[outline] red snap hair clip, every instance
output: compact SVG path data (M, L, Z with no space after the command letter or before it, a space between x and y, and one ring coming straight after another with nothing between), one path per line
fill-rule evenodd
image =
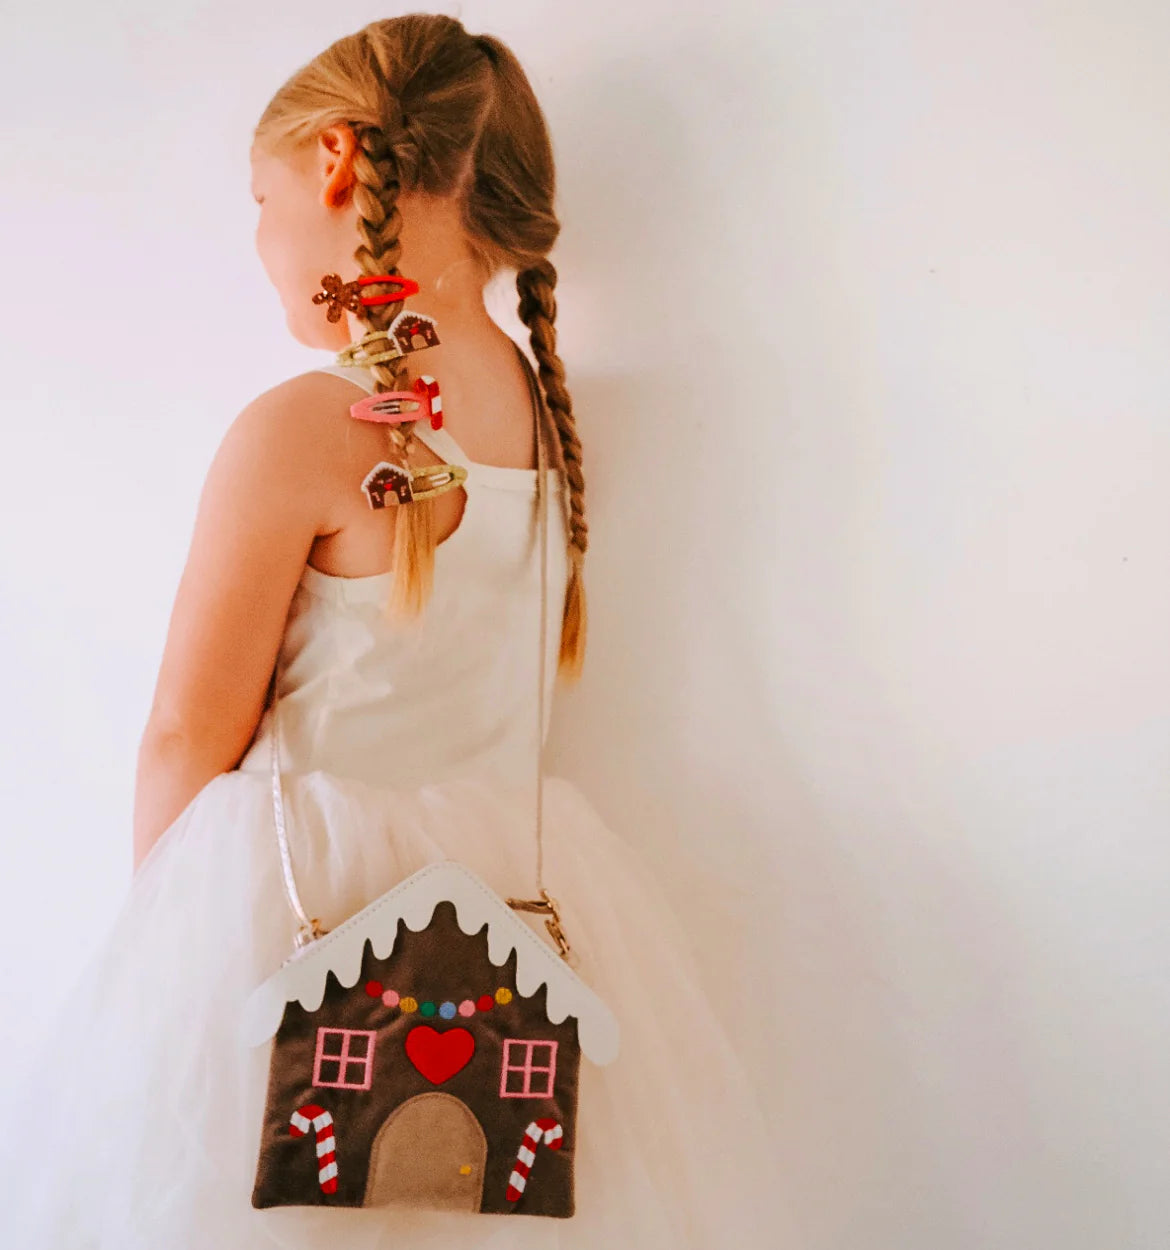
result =
M400 301L421 291L417 281L397 275L363 275L351 282L343 283L337 273L323 275L321 280L322 290L314 294L312 299L315 304L328 303L327 318L330 322L337 322L346 310L356 314L362 312L363 307ZM392 283L398 285L399 290L378 295L361 295L362 288L373 283Z
M429 419L432 429L437 430L442 427L442 408L438 382L431 375L419 375L411 391L397 391L375 392L350 406L350 414L356 419L388 423L416 420L425 418Z
M360 297L361 304L366 306L397 302L417 293L421 290L417 281L398 275L383 274L381 275L362 275L357 280L360 288L375 283L389 283L398 284L399 291Z

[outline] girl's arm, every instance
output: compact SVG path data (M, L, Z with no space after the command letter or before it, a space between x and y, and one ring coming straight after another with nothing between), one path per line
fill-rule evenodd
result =
M229 428L213 460L201 494L190 550L176 595L150 713L139 747L134 804L133 845L135 872L161 836L210 780L236 766L252 739L260 719L291 601L316 534L325 532L334 485L328 445L338 427L336 395L330 375L308 373L295 377L262 394L242 411Z

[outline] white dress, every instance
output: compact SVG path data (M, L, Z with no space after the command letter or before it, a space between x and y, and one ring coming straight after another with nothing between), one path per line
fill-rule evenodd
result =
M49 1084L11 1072L4 1096L9 1126L0 1139L0 1246L34 1250L255 1250L263 1247L430 1250L501 1249L783 1250L770 1219L769 1138L729 1025L740 1013L711 1001L648 863L604 822L573 783L546 773L543 782L544 882L559 903L577 974L606 1004L620 1025L620 1053L605 1067L580 1059L574 1213L565 1219L394 1206L363 1208L251 1205L272 1043L249 1047L239 1035L244 1003L292 952L296 922L285 896L272 810L269 706L239 767L210 780L162 835L133 879L112 928L90 951L58 1019L34 1049ZM469 461L448 433L420 422L415 433L441 456L467 467L467 502L460 526L437 549L433 596L418 623L392 623L382 613L393 573L346 579L306 566L290 607L277 669L284 802L295 877L306 911L331 929L421 867L446 858L460 861L502 895L534 896L537 645L539 625L539 546L535 510L536 472ZM567 566L561 472L550 467L547 726ZM331 366L326 370L374 389L365 368ZM549 943L541 917L518 913Z

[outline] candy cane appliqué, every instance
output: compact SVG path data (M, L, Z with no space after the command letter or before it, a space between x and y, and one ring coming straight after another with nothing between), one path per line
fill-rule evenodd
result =
M507 1201L514 1202L523 1194L535 1155L535 1148L542 1140L551 1149L559 1149L563 1142L563 1130L559 1122L552 1118L546 1117L535 1120L529 1124L518 1152L516 1164L510 1176L506 1195Z
M322 1192L329 1194L337 1192L337 1175L338 1171L335 1155L336 1143L331 1112L311 1103L299 1107L290 1118L290 1134L296 1138L305 1135L311 1127L316 1130L316 1151L319 1161L319 1181Z

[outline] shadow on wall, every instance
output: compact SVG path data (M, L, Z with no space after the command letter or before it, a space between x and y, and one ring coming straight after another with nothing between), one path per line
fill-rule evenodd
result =
M709 440L685 435L669 443L653 425L631 417L640 411L677 412L682 426L697 403L676 378L649 375L637 378L569 379L583 445L589 542L586 565L590 637L581 685L560 689L549 737L548 768L578 782L607 822L652 861L668 899L680 915L713 993L771 1008L779 901L778 864L787 820L809 822L797 777L786 768L784 749L765 702L767 657L760 654L759 624L753 616L752 535L740 535L734 509L720 502L723 486ZM755 1027L743 1041L746 1061L763 1073L774 1060L775 1043L766 1027Z

